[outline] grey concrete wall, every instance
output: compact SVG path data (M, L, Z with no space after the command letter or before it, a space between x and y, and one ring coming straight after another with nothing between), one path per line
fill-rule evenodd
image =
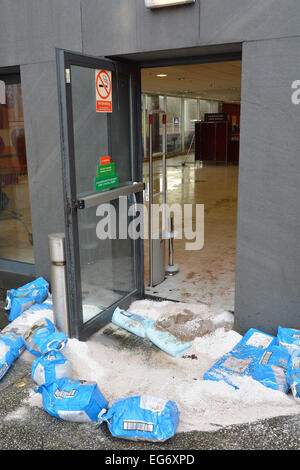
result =
M56 65L54 61L32 64L21 66L21 79L22 87L26 142L30 198L34 243L36 274L49 278L50 269L48 251L48 233L64 232L64 213L61 171L60 138L57 94L56 87Z
M61 169L60 141L55 54L55 47L82 52L81 17L81 9L80 0L0 0L0 67L20 65L28 168L36 270L36 275L41 275L49 279L50 269L48 253L48 234L58 231L64 231L64 220Z
M272 0L201 0L200 13L200 40L201 44L218 44L230 42L242 42L252 40L256 40L296 36L300 34L300 9L298 0L284 0L284 1Z
M145 8L144 0L82 0L82 18L83 48L84 52L94 55L102 55L126 54L147 51L193 47L204 45L244 42L244 41L296 36L300 35L300 9L298 0L285 0L281 2L276 0L197 0L195 4L152 10Z
M121 54L164 49L172 49L195 46L199 44L200 2L182 7L175 7L152 10L145 8L143 0L90 0L82 0L82 17L83 49L85 53L96 55L102 54L107 55Z
M300 38L289 38L245 43L243 49L243 75L240 162L236 284L236 328L243 332L252 326L275 334L279 326L300 328L300 291L299 287L300 275L300 160L299 156L300 142L300 105L296 106L291 101L291 85L293 81L300 78L299 61Z
M0 0L0 67L49 61L55 59L55 47L81 51L82 47L81 26L81 13L80 0Z
M300 35L300 9L298 0L286 0L282 2L275 0L197 0L195 4L151 10L146 8L142 0L0 0L0 66L14 65L53 60L56 47L98 55L126 54L147 51L193 47L201 45L233 43L254 40L296 36Z

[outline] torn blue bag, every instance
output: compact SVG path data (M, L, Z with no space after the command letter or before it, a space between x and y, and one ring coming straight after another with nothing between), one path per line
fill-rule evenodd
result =
M142 395L118 400L111 406L106 414L102 417L107 423L111 433L115 437L137 440L156 441L164 441L172 437L175 433L176 428L179 422L179 411L176 404L172 401L148 395Z
M70 378L61 378L46 386L45 385L38 388L36 391L42 394L42 398L43 406L46 412L55 417L63 420L77 422L94 422L102 420L102 415L107 411L108 403L100 391L96 383L82 380L73 380Z
M300 348L300 330L288 328L284 328L280 326L279 325L277 335L279 342L279 344L285 347L291 355L294 351L295 351Z
M39 385L46 385L50 384L58 379L65 377L72 377L72 367L71 362L67 359L58 351L53 350L38 358L33 362L32 369L32 379Z
M150 319L146 319L136 314L131 313L125 310L121 310L118 306L114 312L112 318L112 323L113 323L130 332L133 333L142 338L146 337L146 331L147 327L154 324L154 321Z
M235 377L242 376L249 376L266 386L287 393L288 389L285 373L289 358L289 354L284 348L280 347L276 337L252 328L243 337L232 350L219 359L204 375L204 380L213 380L218 381L222 380L237 389L239 388L235 383Z
M288 394L289 387L287 381L286 372L290 357L290 355L285 348L278 346L271 346L262 353L260 358L259 356L251 365L250 368L251 375L253 379L258 381L265 386Z
M24 339L26 347L30 352L38 357L52 350L56 350L59 351L63 349L68 340L67 336L62 332L58 332L55 327L53 323L47 318L36 322L24 335Z
M250 365L263 353L257 348L244 345L237 347L237 346L232 350L224 355L204 374L203 378L204 380L223 381L234 388L239 390L239 388L234 382L235 377L247 376L251 376L251 372Z
M154 344L165 352L175 357L181 356L183 354L191 347L191 343L182 341L174 336L170 332L159 329L154 325L149 325L146 330L146 335L149 340Z
M293 396L296 401L300 403L300 349L297 349L291 354L286 373L287 382L291 389Z
M47 298L49 290L49 283L41 277L17 289L11 289L7 292L5 309L10 311L8 320L12 321L18 317L22 313L34 304L43 302Z
M0 381L8 371L15 360L19 358L25 348L24 342L21 336L13 334L7 334L7 335L0 337Z

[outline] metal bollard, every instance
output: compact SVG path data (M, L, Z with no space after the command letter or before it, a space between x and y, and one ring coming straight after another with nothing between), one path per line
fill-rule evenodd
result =
M173 263L173 256L174 250L173 246L174 232L174 222L173 217L170 217L169 220L169 262L170 263L165 266L165 273L171 276L175 274L179 271L179 267L178 265Z
M63 332L69 337L69 328L68 315L67 298L66 275L65 245L65 233L55 233L48 235L49 252L51 267L51 284L54 318L54 322L59 331Z

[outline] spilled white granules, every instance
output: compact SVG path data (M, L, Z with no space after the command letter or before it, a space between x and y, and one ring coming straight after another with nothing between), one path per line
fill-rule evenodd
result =
M67 344L63 351L64 357L68 359L71 363L75 374L77 378L81 378L90 381L94 381L100 384L106 372L105 361L102 362L97 354L93 354L92 343L88 342L82 342L76 339L69 339Z
M22 406L18 408L9 413L3 418L5 422L6 421L23 421L28 418L29 414L29 411L27 407L26 406Z
M127 349L118 349L103 343L101 333L96 334L93 339L84 343L71 338L62 353L72 362L74 378L96 381L101 391L111 404L117 399L135 395L150 394L175 401L180 411L180 423L177 431L212 431L224 426L249 422L270 417L299 413L300 409L292 396L266 387L249 377L240 377L235 380L239 387L238 391L224 382L204 381L202 376L221 356L230 351L242 337L229 327L233 315L228 312L212 312L205 306L194 306L189 303L188 308L192 313L185 311L188 304L141 301L133 304L128 310L142 316L159 320L170 317L181 319L188 315L190 319L187 323L197 320L197 316L209 321L213 331L193 339L191 348L183 357L174 358L159 350ZM41 406L41 396L34 394L26 400L32 406ZM119 329L125 336L131 334ZM193 322L189 326L193 328Z
M218 328L213 332L202 337L195 338L193 342L192 346L188 353L189 354L193 353L199 356L208 356L210 360L217 360L227 352L228 352L241 340L242 336L233 330L227 331L223 328Z
M191 341L215 330L217 326L232 329L234 318L232 314L209 306L205 304L188 304L168 301L158 302L154 302L149 300L135 301L130 307L130 312L141 315L156 321L156 326L171 333L183 341Z

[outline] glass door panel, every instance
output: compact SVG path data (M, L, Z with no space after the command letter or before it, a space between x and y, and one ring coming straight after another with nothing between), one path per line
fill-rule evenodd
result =
M125 307L135 298L140 298L144 290L142 244L141 239L133 240L128 236L128 229L131 219L128 215L127 208L137 201L142 202L144 185L141 181L142 154L138 136L140 136L140 96L139 71L131 66L115 62L58 51L59 87L61 109L62 151L66 199L66 249L68 280L69 323L71 335L81 338L87 337L109 321L116 306ZM97 76L103 71L110 77L111 89L111 112L99 112L97 103Z
M131 239L120 239L120 231L129 226L129 217L122 215L120 224L120 202L119 198L78 212L78 222L80 255L83 322L85 323L117 302L129 293L136 289L135 262L135 253L134 244ZM128 196L128 207L130 206L132 196Z

